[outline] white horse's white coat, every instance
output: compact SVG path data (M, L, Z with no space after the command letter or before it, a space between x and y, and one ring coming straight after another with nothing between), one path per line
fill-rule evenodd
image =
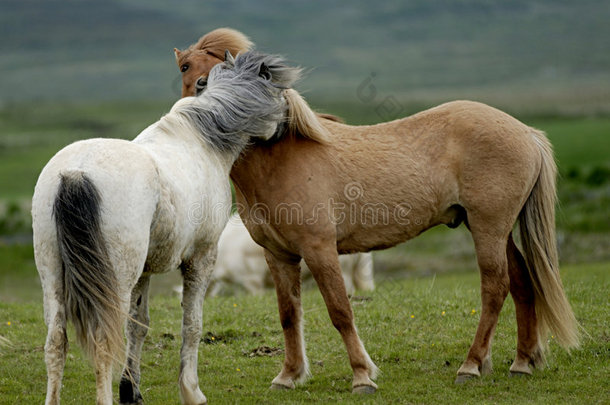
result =
M222 151L201 133L203 127L224 117L211 119L201 124L205 118L189 118L184 109L196 105L198 109L214 108L216 113L228 115L227 137L244 138L238 145L246 145L249 137L271 138L283 118L285 107L280 88L274 87L273 78L248 89L250 97L258 97L268 104L257 108L253 104L240 110L249 97L238 93L258 79L261 63L271 58L263 55L249 55L235 61L236 73L220 72L227 66L217 66L217 76L229 76L228 80L218 80L216 96L233 100L226 103L209 102L206 93L198 98L185 98L176 103L169 114L146 129L132 141L112 139L93 139L76 142L59 151L43 169L35 189L32 209L35 257L43 288L45 316L48 332L45 349L48 377L46 404L58 404L60 387L67 350L64 272L54 212L54 206L61 178L87 178L99 192L101 232L110 262L117 279L120 313L131 316L127 323L127 363L121 383L121 402L136 402L141 398L138 389L140 374L140 355L148 324L147 293L151 274L181 269L184 280L181 363L179 382L182 401L186 404L204 404L206 400L198 385L197 354L202 328L202 304L214 264L218 239L229 217L231 204L229 172L240 151L238 146ZM98 404L112 404L112 356L98 354L99 343L94 352ZM279 86L289 86L297 75L273 59L275 69L283 69ZM209 91L213 95L214 77L211 73ZM243 110L251 107L252 111L243 119ZM217 134L216 143L226 142Z
M221 289L223 283L230 283L239 285L252 294L260 294L265 288L274 287L264 255L264 248L254 242L238 215L234 213L229 220L219 239L217 261L212 277L212 285L208 295L216 295ZM340 255L339 259L347 292L352 295L356 290L369 291L374 290L373 267L372 253L368 252L344 255ZM312 277L309 269L303 260L301 264L304 277Z

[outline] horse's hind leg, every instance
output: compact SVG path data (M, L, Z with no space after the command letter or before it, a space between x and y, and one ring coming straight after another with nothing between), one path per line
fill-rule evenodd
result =
M265 250L265 256L273 278L276 289L280 319L283 330L285 342L285 357L282 370L272 381L271 389L295 388L295 384L304 381L308 376L309 372L303 336L303 315L300 295L301 287L300 260L287 261L279 260L270 251Z
M181 358L179 384L182 402L189 405L194 404L200 405L208 403L199 386L197 368L198 348L202 333L202 315L204 298L210 279L216 257L216 246L212 248L201 249L191 261L182 265L183 285L183 293L182 304L183 310Z
M41 227L40 222L35 222L34 236L35 258L43 290L44 312L44 319L48 330L44 349L48 380L47 384L46 405L59 405L62 380L68 347L68 343L66 331L66 316L64 300L64 284L62 262L57 247L55 228L50 224Z
M47 324L48 330L45 346L45 359L47 370L48 380L47 384L46 405L54 404L59 405L60 401L60 391L62 383L62 379L68 346L68 342L66 332L66 316L63 304L57 299L63 296L62 288L53 288L47 285L44 289L45 297L44 301L45 311L45 320Z
M535 294L534 289L524 258L515 244L511 234L508 241L507 251L510 281L510 292L515 303L518 332L517 352L515 360L509 369L512 374L531 374L530 365L540 368L543 364L543 360L541 348L539 346L537 330L537 320L535 308Z
M304 258L316 281L323 297L332 322L341 335L347 350L350 362L354 375L352 388L354 393L374 393L378 386L372 381L376 376L378 370L367 353L359 337L355 326L353 313L345 287L338 258L335 240L331 243L322 245L318 244L309 244L310 249L304 253Z
M466 359L458 371L457 383L461 383L472 377L478 377L482 374L490 373L492 369L491 352L491 345L499 314L509 290L509 284L508 267L506 250L508 233L499 235L489 232L483 227L479 227L476 221L470 221L470 227L475 244L478 264L480 269L482 310L476 334Z
M140 380L140 362L143 343L148 331L148 326L150 320L148 310L148 294L150 282L150 276L141 276L131 294L129 317L126 328L127 342L126 365L123 371L119 387L120 401L121 404L141 404L143 401L139 388Z
M95 375L96 379L96 404L101 405L110 405L113 403L112 390L112 368L113 362L117 359L113 359L107 346L105 341L98 335L97 339L99 343L94 352Z
M119 359L114 355L115 351L106 338L105 333L100 327L94 332L96 342L93 354L94 365L95 369L96 389L96 405L113 405L112 384L112 378L113 366ZM127 313L127 309L128 296L125 296L123 291L123 294L119 293L119 304L121 313Z

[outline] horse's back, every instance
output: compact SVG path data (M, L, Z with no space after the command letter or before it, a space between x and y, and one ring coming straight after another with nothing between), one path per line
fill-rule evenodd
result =
M38 198L53 198L62 174L72 172L80 172L86 175L99 190L106 209L113 210L115 206L120 209L126 208L135 211L134 200L138 201L156 194L157 175L154 162L142 148L128 141L117 139L103 139L99 138L75 142L59 151L48 163L43 170L39 178L35 189L34 200ZM146 211L146 207L139 206L139 210Z
M61 172L73 170L86 172L104 182L104 176L109 177L117 174L126 181L123 183L129 183L128 179L137 181L138 177L127 179L126 176L140 173L146 175L153 169L152 161L142 148L128 141L119 139L94 138L75 142L63 148L53 156L42 171L37 184L37 189L45 182L52 179ZM113 182L118 185L117 178L113 178Z
M500 110L479 102L460 100L443 104L402 119L371 126L351 127L334 123L329 124L340 136L333 144L334 154L343 158L339 163L342 173L346 168L351 179L362 178L369 193L373 194L383 188L398 197L400 188L414 190L424 198L443 198L439 190L459 195L460 187L482 176L498 180L513 176L517 182L529 181L537 174L540 164L540 152L535 134L539 132ZM392 201L392 196L372 196L374 201ZM412 196L411 200L416 204L420 198ZM333 157L329 161L336 161L340 158ZM365 198L367 190L362 190ZM375 183L383 187L374 187Z
M524 144L535 144L531 133L535 130L507 113L484 103L462 100L445 103L410 117L410 118L430 126L430 121L437 121L437 126L444 128L443 133L451 138L456 142L461 142L473 147L480 142L486 142L486 146L500 148L520 148ZM504 150L505 154L512 151Z

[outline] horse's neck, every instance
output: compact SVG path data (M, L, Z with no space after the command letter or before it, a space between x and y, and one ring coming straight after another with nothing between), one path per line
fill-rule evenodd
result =
M189 128L184 128L171 132L164 130L153 124L145 130L132 141L138 144L148 151L157 160L163 160L168 161L175 160L179 160L183 162L187 159L198 161L210 162L221 168L227 176L236 158L237 157L229 153L219 153L201 139L199 134L194 133Z
M243 204L246 203L250 203L252 194L256 186L256 182L260 179L264 177L264 175L261 171L262 167L261 163L266 148L256 144L251 146L240 155L232 166L230 174L231 179L237 192L237 196L239 199L241 193L246 200L247 201L237 201Z
M291 171L299 171L299 165L307 165L311 162L326 160L323 156L327 153L327 147L309 139L296 136L286 136L274 142L256 142L245 149L235 162L231 170L231 178L237 191L238 203L250 206L259 202L266 203L273 203L269 200L274 194L274 188L286 186L286 177L291 175ZM244 201L239 201L241 193Z
M288 145L284 144L287 140L282 139L273 144L261 143L255 143L246 148L236 160L231 170L230 175L236 190L238 199L242 193L244 200L237 203L249 205L254 204L256 199L257 189L264 188L268 181L274 177L274 173L279 161L276 157L284 151Z

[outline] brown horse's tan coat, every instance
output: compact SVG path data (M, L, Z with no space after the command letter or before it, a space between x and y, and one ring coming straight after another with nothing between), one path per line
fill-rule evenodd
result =
M550 144L544 134L489 106L469 101L451 102L400 120L369 126L351 126L316 116L294 90L286 90L286 97L291 109L288 132L273 142L255 143L238 159L231 172L241 215L255 241L266 248L266 256L276 287L281 322L286 342L284 368L273 381L273 387L292 387L307 376L308 368L302 334L299 261L302 257L311 269L326 303L332 322L343 338L354 373L354 392L372 392L377 387L373 381L376 370L357 334L351 308L341 276L337 253L359 252L390 247L414 237L433 226L444 224L454 227L464 221L473 236L481 277L482 310L478 328L467 358L458 371L458 382L491 371L491 341L505 297L510 292L515 302L518 327L517 355L511 367L512 373L531 374L530 366L540 366L547 333L551 330L561 345L569 348L578 345L578 326L564 293L559 274L555 241L554 216L556 168ZM513 242L512 230L519 219L524 255Z

